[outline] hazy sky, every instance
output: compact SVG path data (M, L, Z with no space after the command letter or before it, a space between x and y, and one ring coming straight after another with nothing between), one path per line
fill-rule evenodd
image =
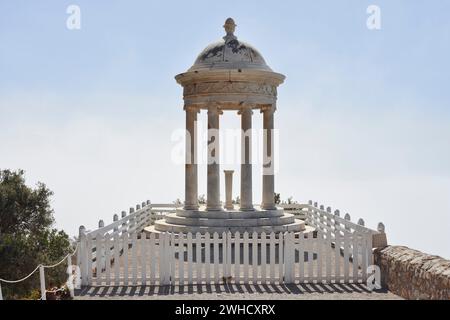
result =
M380 220L385 223L389 241L450 258L450 26L448 1L221 1L12 1L0 0L0 168L25 168L29 183L44 182L55 192L53 200L57 225L74 235L81 224L90 229L95 227L99 218L109 222L114 214L148 199L154 202L169 202L184 196L184 166L171 162L174 143L170 137L175 130L184 128L182 89L174 80L175 75L188 69L205 46L223 36L223 22L230 15L237 23L236 36L259 49L272 69L287 75L286 81L279 89L278 109L274 118L279 132L279 170L276 180L276 190L285 199L290 196L302 202L310 199L350 214L355 221L361 216L372 229ZM67 7L72 4L81 7L81 30L66 29ZM381 30L368 30L366 8L373 3L381 8ZM225 113L221 119L221 128L239 128L239 119L235 113ZM254 167L254 199L259 203L261 186L260 167ZM199 192L206 193L206 168L200 167ZM224 168L236 170L234 189L238 195L238 165ZM254 127L261 128L261 114L254 113ZM202 112L200 118L204 123L207 117Z

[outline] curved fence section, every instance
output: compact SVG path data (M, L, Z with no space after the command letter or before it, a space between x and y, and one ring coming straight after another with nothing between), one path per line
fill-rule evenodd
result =
M123 211L121 219L114 215L112 224L105 226L101 219L97 230L86 231L84 227L80 227L79 241L80 247L77 262L81 270L81 282L83 286L92 285L181 284L221 282L265 283L274 281L286 283L299 282L362 282L367 278L367 267L372 264L372 248L382 246L387 242L383 225L377 230L366 227L362 218L356 223L351 221L350 215L341 216L339 210L332 212L331 208L310 201L306 204L278 204L287 212L294 214L297 219L301 219L314 228L314 232L268 234L207 234L202 236L198 234L190 234L162 233L158 235L143 232L144 228L165 217L166 213L175 212L178 205L172 204L155 204L147 201L129 210L128 215Z

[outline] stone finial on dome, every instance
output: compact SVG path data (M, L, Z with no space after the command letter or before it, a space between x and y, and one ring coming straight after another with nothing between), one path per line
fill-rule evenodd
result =
M224 25L223 26L226 32L226 36L222 38L226 41L230 40L237 39L234 35L235 27L237 26L232 18L227 18Z

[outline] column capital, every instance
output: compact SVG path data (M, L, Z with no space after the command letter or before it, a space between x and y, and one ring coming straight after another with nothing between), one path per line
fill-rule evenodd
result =
M239 115L246 113L254 114L253 113L252 109L256 106L256 105L257 104L244 102L239 105L239 109L237 113Z
M262 110L259 112L263 113L266 112L270 112L274 113L276 110L276 105L275 103L273 104L265 105L261 106L260 110Z
M223 112L221 108L220 103L219 103L215 101L211 101L206 104L208 112L208 114L213 114L218 113L219 115L223 114Z
M200 107L197 105L184 105L184 108L183 109L187 112L195 112L200 113Z

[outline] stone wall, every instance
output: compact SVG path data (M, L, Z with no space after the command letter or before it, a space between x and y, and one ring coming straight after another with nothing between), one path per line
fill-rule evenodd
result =
M402 246L389 246L382 248L378 248L374 250L374 261L381 269L381 277L382 285L395 294L407 299L450 299L450 261L437 256L430 255Z

